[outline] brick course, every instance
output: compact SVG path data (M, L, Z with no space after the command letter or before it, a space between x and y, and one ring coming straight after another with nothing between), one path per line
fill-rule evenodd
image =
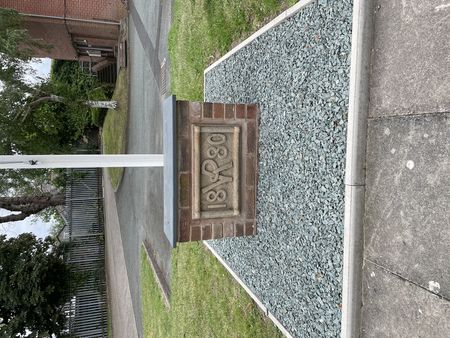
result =
M258 132L259 108L253 104L237 104L205 103L182 101L177 101L177 118L179 185L179 205L178 242L192 241L239 236L247 236L256 234L256 210L255 206L257 186ZM193 180L192 163L192 145L193 125L233 125L241 127L240 187L240 214L234 217L199 219L192 219L192 184Z
M56 16L74 18L99 20L114 21L118 21L126 15L126 10L120 0L34 0L0 0L0 7L7 8L11 8L21 13L42 15L51 16Z

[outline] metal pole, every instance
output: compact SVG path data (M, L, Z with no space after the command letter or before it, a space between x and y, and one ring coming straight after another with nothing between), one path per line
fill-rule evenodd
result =
M49 168L96 168L119 167L164 167L163 158L165 157L161 154L134 154L104 155L100 155L8 155L0 156L0 169L26 169Z
M93 19L83 19L67 17L59 16L42 15L26 13L19 13L20 15L30 17L48 19L62 20L78 22L90 23L99 24L109 25L120 26L120 22L116 21L97 20Z

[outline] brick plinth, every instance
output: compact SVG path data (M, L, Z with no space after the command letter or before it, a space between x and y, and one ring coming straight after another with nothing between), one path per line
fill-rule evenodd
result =
M177 101L176 105L177 115L178 189L178 242L183 242L241 236L247 236L256 234L256 203L258 160L258 128L259 110L256 104L236 104L206 103L182 101ZM238 180L239 210L237 214L232 216L216 218L193 218L194 188L194 166L193 141L194 127L203 127L215 126L224 127L239 127L239 169Z

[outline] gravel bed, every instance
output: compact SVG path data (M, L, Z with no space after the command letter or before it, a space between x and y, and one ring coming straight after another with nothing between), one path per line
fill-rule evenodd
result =
M263 35L208 72L205 77L205 100L213 102L255 102L260 105L259 176L257 203L257 219L258 235L250 238L240 238L208 241L214 248L262 301L292 335L298 337L336 337L340 335L343 239L344 177L350 57L352 2L348 0L323 1L319 0Z

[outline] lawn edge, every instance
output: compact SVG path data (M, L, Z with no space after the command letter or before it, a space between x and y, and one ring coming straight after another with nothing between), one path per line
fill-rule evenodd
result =
M211 246L206 242L208 241L203 241L203 243L215 257L225 268L231 275L247 293L257 305L260 309L275 325L282 333L285 337L289 338L293 337L289 332L278 320L268 309L267 307L263 305L262 301L250 290L240 278L231 268Z
M204 75L215 67L222 62L250 43L270 29L280 24L280 23L296 14L301 9L317 0L300 0L299 2L284 11L268 23L262 27L246 39L233 48L228 52L204 70Z
M141 246L144 250L146 254L147 260L150 266L152 271L155 278L156 283L160 289L162 297L164 302L163 302L167 310L171 309L170 308L170 290L168 285L163 275L154 258L151 253L152 249L148 241L143 241Z

